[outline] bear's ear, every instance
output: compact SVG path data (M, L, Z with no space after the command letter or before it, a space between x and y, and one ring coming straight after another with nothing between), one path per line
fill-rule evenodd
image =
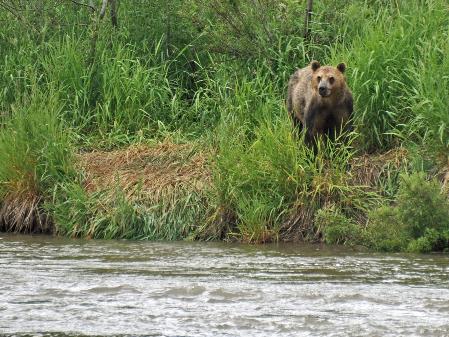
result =
M337 65L337 69L342 73L344 73L346 69L346 67L345 63L341 63Z
M314 60L310 63L310 65L313 71L316 71L319 67L320 69L320 63L318 61Z

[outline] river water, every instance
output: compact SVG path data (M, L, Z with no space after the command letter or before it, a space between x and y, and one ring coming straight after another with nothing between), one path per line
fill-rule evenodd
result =
M41 236L19 236L1 234L0 239L0 336L77 336L81 335L110 336L360 336L386 337L391 336L404 336L449 337L449 255L385 255L316 246L292 245L273 245L257 246L216 243L177 243L71 240Z

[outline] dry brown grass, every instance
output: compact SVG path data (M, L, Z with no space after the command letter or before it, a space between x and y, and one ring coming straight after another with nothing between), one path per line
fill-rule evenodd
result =
M396 171L401 167L407 165L407 152L405 148L395 148L384 153L376 154L364 154L360 156L354 157L350 164L351 166L351 173L354 184L374 187L382 174L389 170Z
M196 213L200 217L206 199L205 194L211 185L211 174L207 160L209 156L191 144L176 144L167 141L156 145L134 145L123 149L112 151L95 151L77 155L77 169L83 173L83 186L86 192L91 195L96 206L93 215L105 218L115 211L121 212L120 208L117 203L118 197L124 196L128 205L137 206L138 212L148 212L157 224L162 223L178 224L180 218L191 227L196 225ZM51 233L55 231L51 219L47 216L43 207L44 199L35 186L30 183L30 186L19 186L20 193L7 195L0 203L0 231L28 233ZM80 211L75 207L72 212ZM97 195L93 192L102 192ZM91 219L94 223L96 219Z
M7 196L0 204L0 230L7 232L34 233L52 233L54 229L53 225L46 215L42 208L42 198L34 193L23 193L18 196Z
M281 240L288 242L299 242L308 240L311 241L315 241L317 234L313 232L313 225L315 208L311 205L306 205L308 204L298 202L286 218L284 222L281 227L280 236Z
M181 189L200 192L207 188L210 183L211 174L207 162L207 156L195 150L194 146L187 144L175 144L168 141L154 146L144 145L135 145L127 148L109 152L103 151L96 151L78 155L80 169L85 172L85 187L88 192L106 190L118 185L126 194L128 198L132 199L136 197L148 199L150 201L157 201L169 196Z

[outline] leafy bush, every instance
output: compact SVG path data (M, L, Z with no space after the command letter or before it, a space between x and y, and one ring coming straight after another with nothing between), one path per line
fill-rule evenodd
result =
M330 209L319 209L315 216L315 224L318 232L322 232L324 241L329 244L335 244L352 245L360 242L361 232L361 227L348 218L338 210Z
M415 173L409 176L403 175L397 197L396 206L383 207L371 212L369 216L370 222L366 231L366 238L369 245L377 249L390 251L405 250L409 245L409 249L414 251L419 250L425 251L444 248L444 238L449 230L449 205L445 197L441 192L440 185L434 180L427 180L424 173Z
M445 196L441 192L441 188L439 184L436 180L427 181L424 173L416 173L409 176L403 176L398 194L397 201L400 219L409 229L412 237L417 238L423 235L427 228L433 229L440 232L449 229L449 206Z
M417 239L410 242L407 248L408 251L413 252L421 253L425 253L433 251L447 251L449 248L449 232L448 230L440 232L434 229L427 228L425 232L423 236L422 236Z
M395 208L385 206L368 213L369 221L367 227L363 233L364 241L368 246L380 251L400 251L404 250L411 239L407 226L400 221L398 210Z

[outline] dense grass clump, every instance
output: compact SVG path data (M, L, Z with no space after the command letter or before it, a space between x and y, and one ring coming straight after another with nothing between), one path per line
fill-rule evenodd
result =
M197 237L208 213L209 172L205 156L192 146L184 144L177 144L167 141L157 145L142 145L114 151L96 151L78 155L78 168L83 174L78 181L62 184L54 194L54 198L49 206L53 217L58 224L57 231L61 234L78 237L162 240L178 240L189 237Z
M12 116L5 124L0 134L0 198L1 202L0 217L0 225L3 230L33 232L47 232L51 230L51 223L43 210L44 202L49 199L55 186L64 181L73 178L75 173L72 163L72 155L71 143L66 130L64 130L59 119L61 108L55 92L42 92L32 88L31 97L24 97L21 102L12 107Z
M447 199L449 128L449 33L449 8L445 0L346 1L315 2L309 34L305 34L304 17L306 1L174 1L120 2L117 18L109 7L104 18L99 18L99 1L93 0L94 8L69 1L22 2L6 1L8 10L0 13L0 84L0 229L27 232L42 231L77 237L174 240L190 238L236 240L247 242L306 241L350 245L364 245L377 250L423 252L448 249ZM344 61L348 65L347 80L355 97L354 132L334 142L319 139L316 153L304 145L303 133L294 131L285 111L285 91L288 79L296 68L305 66L313 59L332 66Z
M445 28L449 23L447 12L447 5L440 1L412 2L401 1L394 2L379 9L378 14L370 19L368 24L364 25L360 34L354 38L350 47L343 52L343 57L350 64L349 75L351 85L354 89L357 111L356 118L364 148L371 151L396 146L400 140L396 135L404 133L408 135L415 133L421 134L426 131L419 128L420 124L412 122L415 117L412 100L417 104L428 104L424 95L417 100L416 93L422 92L421 87L430 85L434 81L421 72L431 64L439 67L431 69L432 74L444 72L444 65L432 58L437 51L429 52L429 45L432 44L432 50L439 50L429 41L434 41L437 46L447 46L447 32ZM333 59L338 60L342 55L337 51Z
M111 191L100 191L93 193L88 193L78 184L63 185L59 191L60 199L54 199L51 205L51 214L58 225L56 230L58 234L74 237L84 237L100 239L126 239L149 240L179 240L197 237L200 229L200 224L206 222L207 206L204 195L190 191L177 191L176 197L162 199L158 201L132 198L130 201L128 194L118 186Z
M313 225L314 213L325 205L333 205L353 216L357 216L365 212L369 206L378 203L378 196L367 188L358 184L348 172L348 165L355 152L348 144L343 144L339 138L335 143L320 142L318 154L314 153L312 149L297 144L304 139L298 139L292 131L286 115L281 112L279 116L269 122L263 119L249 130L244 121L235 116L229 119L226 126L221 127L220 140L214 168L214 180L217 208L220 218L227 214L227 221L234 219L237 232L235 234L245 241L256 242L278 239L289 240L303 238L310 240L318 240L322 232Z

